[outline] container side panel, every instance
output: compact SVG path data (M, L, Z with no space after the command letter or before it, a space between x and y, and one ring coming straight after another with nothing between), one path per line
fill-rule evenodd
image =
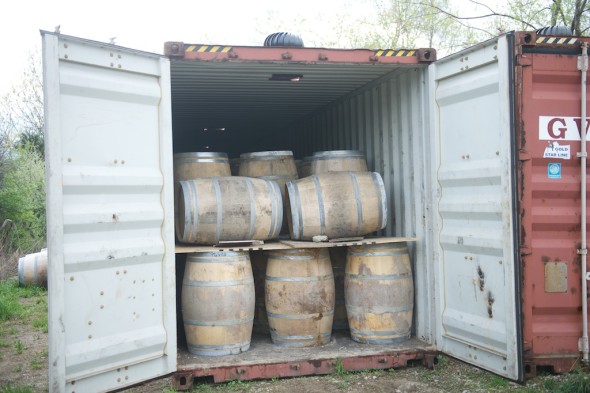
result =
M424 69L412 69L401 73L395 72L389 77L352 94L329 106L293 129L292 134L305 133L312 142L308 146L312 149L305 149L303 155L307 156L320 149L356 149L365 153L369 170L377 171L382 175L386 189L388 204L387 228L379 232L384 235L413 236L421 239L415 244L409 244L414 263L416 303L414 331L417 336L426 341L432 343L431 319L433 314L432 295L432 252L429 248L432 223L425 210L433 203L429 188L423 183L430 175L425 157L429 144L425 117L426 73ZM343 138L339 127L344 124L346 131L350 126L352 138Z
M578 357L578 340L582 335L582 308L580 258L576 251L580 247L581 231L581 196L580 162L575 155L581 150L580 133L582 122L580 117L581 85L581 74L577 67L577 56L535 53L528 53L533 65L521 68L522 78L521 106L523 120L521 133L520 148L527 158L521 165L521 211L522 221L521 234L523 246L531 251L523 255L524 275L524 320L525 362L535 365L553 366L556 371L567 371Z
M60 287L61 291L50 290L50 330L50 341L62 342L61 348L50 346L50 359L63 357L65 372L50 369L51 390L55 391L72 390L99 391L119 388L174 371L176 367L174 251L171 184L171 144L168 61L155 56L142 56L78 40L45 35L45 50L59 48L59 58L55 73L46 72L45 79L59 81L47 98L59 100L57 107L49 108L46 137L48 147L48 189L52 202L48 207L48 245L51 261L50 267L51 285ZM47 57L46 62L56 61Z
M444 352L512 379L520 379L515 301L514 252L512 213L512 164L508 62L509 50L506 37L498 42L480 46L465 54L435 65L434 83L435 101L435 130L440 141L437 160L438 213L437 242L440 246L438 272L440 311L439 345Z

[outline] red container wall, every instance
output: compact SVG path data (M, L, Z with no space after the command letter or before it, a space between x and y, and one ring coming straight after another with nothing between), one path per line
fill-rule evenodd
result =
M582 335L582 306L580 256L576 253L581 243L581 190L580 159L575 155L580 151L581 99L581 72L577 69L579 43L561 49L532 47L517 57L519 64L516 68L517 109L520 113L517 129L517 145L519 149L519 190L521 222L521 249L523 268L523 315L525 361L529 374L535 372L537 366L550 366L557 372L568 371L579 356L578 340Z

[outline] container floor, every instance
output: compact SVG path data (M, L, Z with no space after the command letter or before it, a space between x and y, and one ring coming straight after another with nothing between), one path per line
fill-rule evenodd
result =
M254 334L248 351L240 354L215 357L191 355L183 345L178 348L178 371L173 378L176 389L190 389L194 379L210 382L221 382L231 380L269 379L275 377L289 377L319 374L328 374L342 368L348 371L367 369L380 369L406 366L410 362L420 362L427 366L431 366L437 353L433 346L414 338L397 344L381 345L361 344L353 341L347 332L337 332L332 334L332 340L326 345L308 348L290 348L273 345L269 336Z

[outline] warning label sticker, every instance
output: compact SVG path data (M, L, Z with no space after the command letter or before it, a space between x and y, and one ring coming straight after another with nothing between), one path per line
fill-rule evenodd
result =
M570 153L570 145L561 145L556 141L549 144L545 149L543 157L544 158L560 159L569 160L571 156Z

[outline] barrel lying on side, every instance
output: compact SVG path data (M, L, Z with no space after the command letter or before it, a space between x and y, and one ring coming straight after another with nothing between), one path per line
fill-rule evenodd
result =
M18 274L19 284L22 286L40 286L47 287L47 279L48 259L47 250L45 249L40 252L26 255L18 260Z
M350 172L330 172L311 176L287 184L289 198L288 215L291 238L295 240L312 240L313 236L320 235L325 235L331 238L339 238L355 236L362 236L381 229L387 225L387 200L383 181L380 175L375 172L356 173Z
M181 181L177 183L175 199L176 220L175 224L177 237L180 242L202 244L215 244L220 241L243 240L266 240L278 237L281 229L283 214L283 207L281 193L277 183L267 180L242 177L214 177L207 179L197 179L189 181Z
M174 177L175 181L188 180L199 178L204 178L216 176L231 176L229 161L226 153L210 152L188 152L174 154Z
M409 338L412 324L414 291L412 273L407 246L404 242L391 244L371 245L349 247L345 275L345 298L347 312L352 339L357 342L373 344L385 344L399 342Z
M294 249L268 252L268 260L265 289L266 306L272 341L277 345L289 347L308 347L326 344L330 341L332 328L334 308L334 279L327 249Z
M249 349L251 338L254 313L254 288L253 277L248 252L211 252L207 253L195 253L187 256L182 292L182 310L183 320L189 352L198 355L217 356L240 353Z

